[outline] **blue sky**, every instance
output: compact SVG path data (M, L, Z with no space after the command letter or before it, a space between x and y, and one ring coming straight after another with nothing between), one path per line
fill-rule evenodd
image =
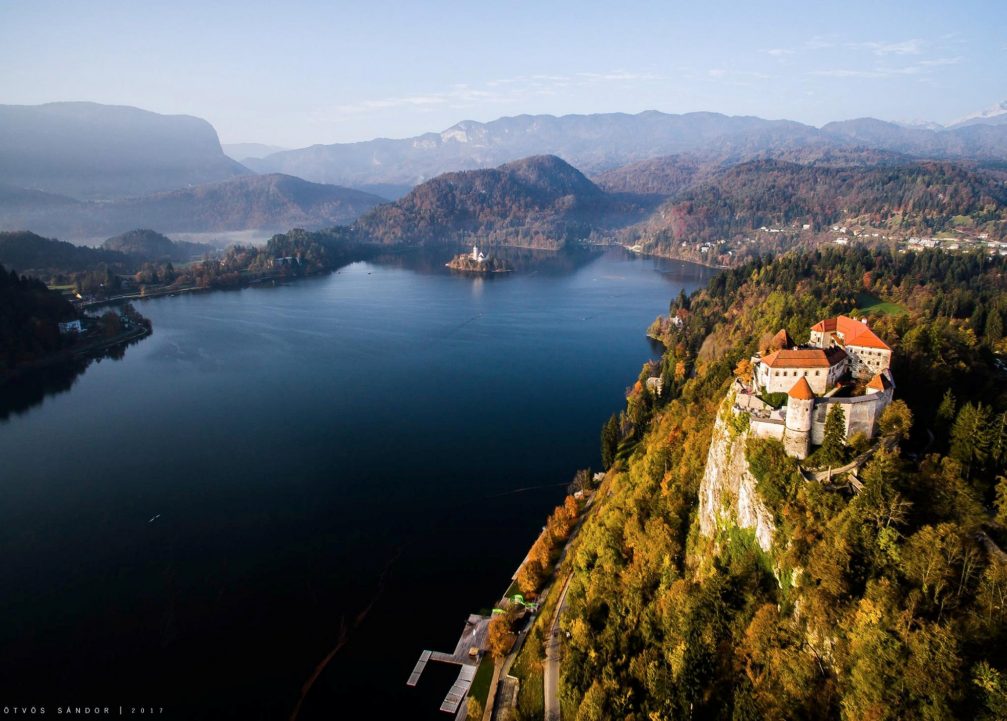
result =
M215 125L223 142L262 142L290 147L436 132L464 119L486 120L523 113L637 112L648 109L677 113L703 110L797 120L812 124L868 115L890 120L925 119L944 123L1007 99L1007 1L930 2L701 2L486 1L246 2L137 2L0 0L0 103L29 104L60 100L90 100L202 116Z

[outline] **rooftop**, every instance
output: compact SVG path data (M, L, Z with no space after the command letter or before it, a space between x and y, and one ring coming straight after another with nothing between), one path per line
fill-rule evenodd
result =
M849 345L874 348L887 350L891 350L865 323L846 316L841 315L835 318L826 319L812 326L811 330L821 332L837 332L842 335L844 345Z
M820 349L782 349L769 354L761 359L763 364L771 368L828 368L841 362L848 355L840 348L831 348L826 350Z
M809 400L814 399L815 396L808 382L805 377L800 377L788 393L788 396L800 400Z

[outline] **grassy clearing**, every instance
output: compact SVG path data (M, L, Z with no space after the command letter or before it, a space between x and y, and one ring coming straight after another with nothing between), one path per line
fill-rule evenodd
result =
M857 294L857 308L861 311L867 313L878 313L890 315L901 315L908 312L904 306L894 303L884 301L871 294L862 292Z
M478 700L482 707L486 707L489 688L492 678L494 667L494 662L491 656L488 654L483 657L478 668L470 689L469 696ZM470 716L467 721L480 721L477 719L473 720Z

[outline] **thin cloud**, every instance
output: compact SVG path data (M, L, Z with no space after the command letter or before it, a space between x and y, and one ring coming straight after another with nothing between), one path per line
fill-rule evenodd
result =
M960 57L952 58L937 58L921 60L913 64L899 67L847 68L826 69L810 71L810 75L825 77L846 78L869 78L880 79L918 75L926 75L941 67L958 64L962 61Z
M934 67L952 65L958 64L962 61L962 57L950 57L946 58L938 58L919 61L918 65L928 67Z
M883 56L894 55L898 56L922 54L924 47L923 41L919 39L912 39L896 42L876 41L848 43L847 47L854 50L865 50L879 56Z
M793 49L783 48L773 48L765 51L768 55L779 58L788 56L793 55L797 52Z
M438 92L362 100L333 107L313 118L313 122L324 123L348 117L406 108L417 111L429 111L438 107L448 107L458 109L484 104L511 104L520 103L535 97L552 96L573 88L619 83L623 84L662 81L665 77L650 73L638 73L618 70L607 72L583 72L570 75L537 74L490 80L476 88L464 83L452 84L448 89Z
M753 71L732 70L721 68L708 69L706 74L710 78L716 79L741 80L767 80L773 76L765 73Z

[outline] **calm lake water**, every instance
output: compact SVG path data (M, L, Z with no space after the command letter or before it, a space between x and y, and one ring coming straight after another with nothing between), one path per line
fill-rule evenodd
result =
M339 648L306 697L300 719L449 719L436 709L457 671L431 664L417 689L404 684L422 648L451 650L468 614L492 606L577 468L598 465L599 430L653 351L643 332L674 296L704 283L712 271L686 264L635 258L617 249L594 255L552 257L504 277L482 279L451 274L441 267L452 251L355 264L335 274L276 287L156 299L138 305L154 324L154 335L127 350L124 359L93 364L69 387L0 422L0 705L44 705L51 716L60 705L165 707L165 718L289 719L304 685L327 655Z

